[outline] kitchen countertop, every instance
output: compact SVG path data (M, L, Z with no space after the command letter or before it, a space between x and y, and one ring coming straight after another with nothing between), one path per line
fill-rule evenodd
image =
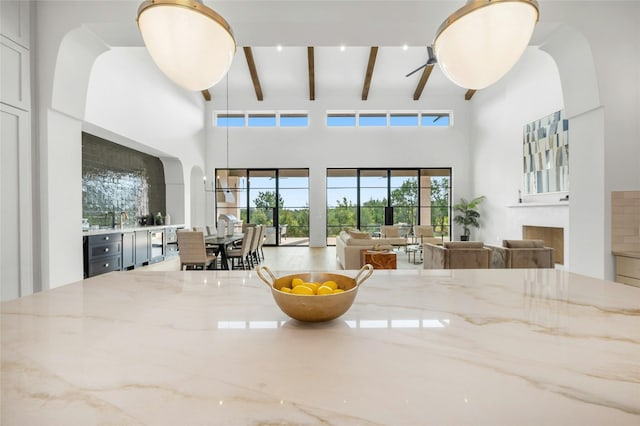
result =
M332 322L311 324L291 320L275 305L269 289L252 271L114 272L1 304L1 425L61 425L116 424L182 425L315 424L335 425L366 424L405 425L431 424L468 425L638 425L640 421L640 288L590 278L558 270L376 270L359 290L354 304L346 314ZM275 272L278 277L292 272Z
M99 235L119 233L127 232L131 232L145 230L152 230L170 228L180 228L184 227L184 224L178 224L174 225L173 224L169 225L147 226L126 226L122 228L118 226L114 228L105 228L97 229L83 230L83 236Z

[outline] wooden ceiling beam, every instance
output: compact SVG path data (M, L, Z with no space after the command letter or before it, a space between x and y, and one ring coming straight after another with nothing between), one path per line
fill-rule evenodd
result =
M309 100L315 100L315 79L314 56L314 47L310 46L307 47L308 61L308 67L309 89Z
M476 90L472 89L468 89L466 93L465 92L465 97L464 97L467 101L471 99L476 92Z
M434 67L434 64L428 64L423 70L421 77L413 95L413 100L415 101L419 100L425 87L427 82Z
M252 52L251 47L245 46L244 45L243 49L247 63L251 76L256 95L258 101L263 101L263 94L260 83L255 63Z
M211 101L211 95L208 89L205 89L201 91L201 92L206 102L207 101Z
M365 79L362 92L362 100L365 101L367 100L372 78L374 68L378 50L378 46L371 46L370 53L367 68Z

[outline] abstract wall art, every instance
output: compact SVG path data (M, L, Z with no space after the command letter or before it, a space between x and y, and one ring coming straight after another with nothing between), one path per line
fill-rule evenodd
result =
M569 191L569 153L568 120L565 116L564 109L525 125L523 131L523 193L526 195Z

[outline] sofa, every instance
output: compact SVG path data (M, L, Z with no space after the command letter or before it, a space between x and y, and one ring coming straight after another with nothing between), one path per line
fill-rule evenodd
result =
M356 270L361 268L361 251L369 249L377 249L381 250L386 249L390 250L395 246L406 245L406 239L401 237L395 238L372 238L369 233L353 230L342 230L336 238L336 258L343 270Z
M484 246L483 242L473 242L446 242L442 245L436 245L428 243L423 245L424 269L489 269L491 265L492 250Z
M554 249L549 247L545 247L543 240L503 240L502 246L488 246L492 251L492 268L555 268Z

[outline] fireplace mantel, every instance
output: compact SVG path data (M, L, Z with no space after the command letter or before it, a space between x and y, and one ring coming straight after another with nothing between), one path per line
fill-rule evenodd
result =
M509 208L524 208L547 207L569 207L569 203L567 202L557 202L553 203L522 203L510 205L506 206Z

